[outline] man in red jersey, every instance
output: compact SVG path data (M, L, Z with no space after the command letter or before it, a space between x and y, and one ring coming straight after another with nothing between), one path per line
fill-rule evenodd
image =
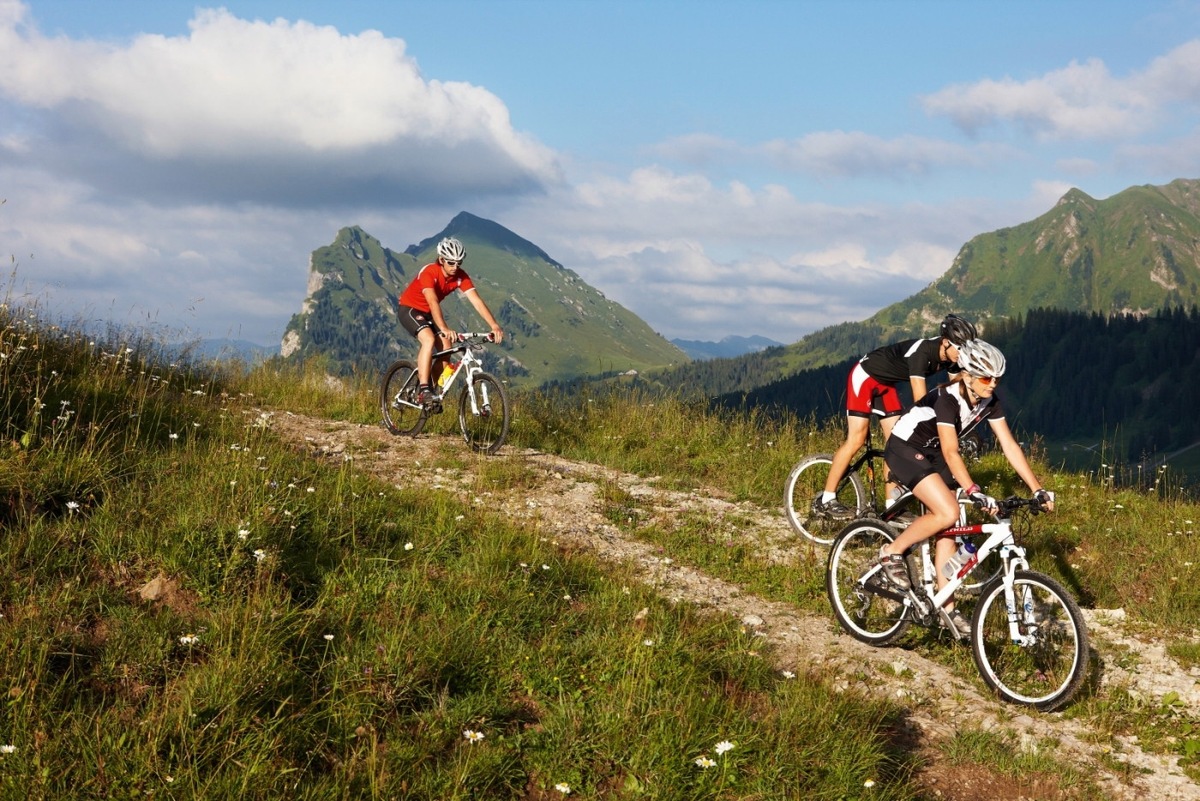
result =
M433 354L438 347L444 348L454 345L458 334L447 325L441 309L441 301L457 288L461 291L490 328L494 342L499 343L503 338L503 332L467 274L461 267L465 256L465 249L459 240L445 237L437 246L437 260L423 267L399 297L399 317L406 330L418 340L420 346L417 359L419 384L419 402L428 406L434 396L431 383L433 371Z

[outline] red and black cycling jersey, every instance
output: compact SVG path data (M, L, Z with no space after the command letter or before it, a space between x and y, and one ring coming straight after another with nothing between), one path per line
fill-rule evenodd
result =
M965 383L959 381L941 385L928 393L898 419L891 432L891 438L897 438L933 457L940 456L940 426L952 426L960 439L969 434L985 420L1004 420L1003 409L996 395L982 399L972 408L968 402Z
M907 382L914 376L924 378L956 366L954 362L940 360L941 337L907 340L880 347L870 352L859 361L866 373L881 383L892 384Z
M431 309L423 293L424 288L433 288L439 303L456 289L461 289L464 293L475 288L473 282L461 266L453 278L446 278L439 263L435 262L424 266L416 277L405 289L399 297L399 304L428 313Z

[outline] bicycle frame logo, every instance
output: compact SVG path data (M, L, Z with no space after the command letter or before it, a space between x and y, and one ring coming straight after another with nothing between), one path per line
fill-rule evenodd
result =
M946 537L968 536L982 534L984 529L981 523L971 525L953 526L945 530L938 535L939 538ZM953 579L961 579L965 576L978 564L979 558L978 553L974 553L960 568L955 575Z

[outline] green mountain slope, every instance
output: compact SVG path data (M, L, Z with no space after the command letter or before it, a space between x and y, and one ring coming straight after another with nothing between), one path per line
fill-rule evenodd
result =
M1100 202L1073 188L1051 210L1032 221L972 238L960 251L951 269L933 284L907 300L887 308L871 319L885 326L911 327L955 308L984 322L991 317L1011 317L1037 307L1096 313L1146 313L1170 306L1189 306L1200 300L1200 181L1179 179L1165 186L1134 186Z
M689 357L630 311L612 301L532 243L496 223L462 211L441 232L400 252L392 251L358 227L343 228L333 243L312 253L308 297L285 331L280 353L287 359L324 357L333 372L378 371L396 357L416 354L416 342L400 327L395 315L396 298L421 267L434 260L436 243L446 236L460 238L468 252L465 268L508 335L502 346L488 349L489 369L519 383L535 384L612 371L644 370L686 363ZM448 322L462 330L480 330L483 324L467 301L457 292L444 305Z
M929 336L946 313L954 310L977 322L986 337L989 321L1014 319L1037 307L1100 314L1152 312L1165 307L1189 307L1200 302L1200 180L1181 179L1164 186L1135 186L1099 202L1077 189L1070 190L1049 211L1032 221L976 236L963 246L950 269L925 289L876 313L865 321L839 324L816 332L787 347L741 357L690 364L654 376L666 385L691 387L707 395L748 392L808 369L844 362L881 344L912 336Z

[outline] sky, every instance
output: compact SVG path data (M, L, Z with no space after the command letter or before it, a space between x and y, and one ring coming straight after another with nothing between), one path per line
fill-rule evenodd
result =
M640 0L228 0L221 5L171 0L0 0L0 259L0 299L88 325L104 321L156 329L175 339L234 338L274 346L306 296L309 254L355 224L397 251L437 233L461 210L495 221L532 242L668 338L707 340L758 334L787 344L826 326L864 318L937 280L969 238L1043 215L1073 186L1100 200L1131 186L1200 177L1200 0L1005 0ZM485 275L489 265L467 256L466 270Z

